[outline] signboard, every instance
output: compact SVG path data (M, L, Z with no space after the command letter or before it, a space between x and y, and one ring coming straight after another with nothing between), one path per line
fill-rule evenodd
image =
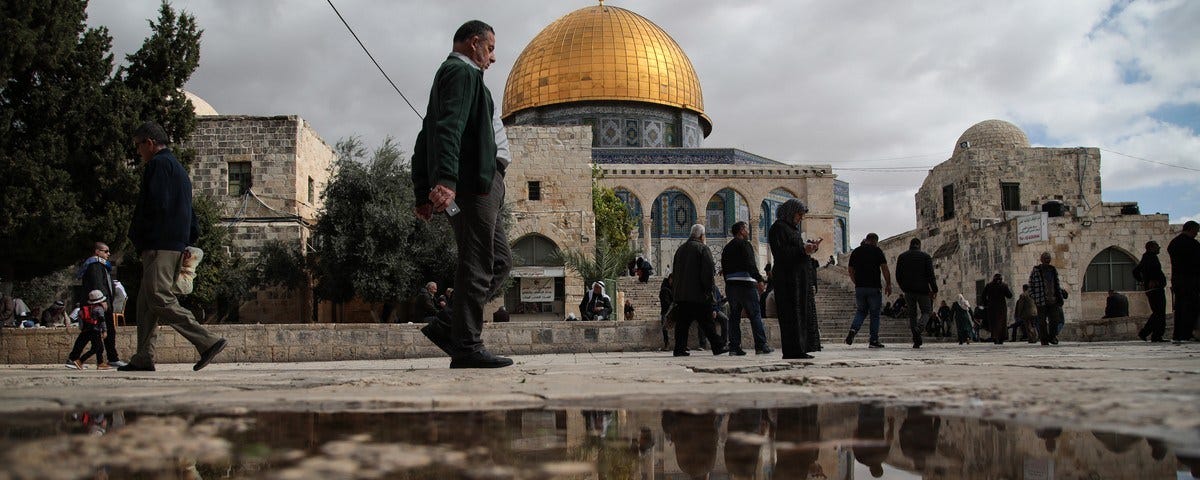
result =
M532 277L536 278L549 277L561 277L565 276L565 267L522 266L519 267L513 267L509 275L516 278L525 278Z
M554 299L554 278L538 278L524 277L520 279L520 300L523 302L552 302Z
M1045 241L1049 239L1048 228L1048 214L1044 212L1034 214L1020 217L1017 222L1017 240L1019 245L1023 245L1041 241Z

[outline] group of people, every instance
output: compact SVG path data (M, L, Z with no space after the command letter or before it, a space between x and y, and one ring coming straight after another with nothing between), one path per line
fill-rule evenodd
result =
M429 280L417 294L412 303L413 310L410 321L428 324L436 321L449 322L451 317L451 308L454 292L453 287L448 287L439 295L438 290L438 283Z
M673 271L660 288L664 346L670 342L669 329L673 324L674 336L673 355L687 357L689 328L696 323L704 342L711 346L713 354L747 355L742 346L741 317L749 317L756 354L772 353L762 321L762 296L767 290L768 279L761 274L749 238L749 228L746 222L737 222L730 229L733 239L722 249L720 273L725 279L727 297L722 297L716 284L717 266L705 242L705 227L699 223L691 227L689 239L676 250L673 259ZM820 239L805 240L800 232L802 219L809 209L799 199L791 199L778 207L776 222L771 226L768 236L775 262L770 272L770 285L774 292L778 311L782 356L786 359L811 359L811 353L821 349L815 306L815 269L819 263L813 261L812 254L820 247Z

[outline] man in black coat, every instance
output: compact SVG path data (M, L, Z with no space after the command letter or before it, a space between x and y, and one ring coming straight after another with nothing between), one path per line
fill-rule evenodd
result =
M1133 271L1134 278L1142 283L1152 313L1138 335L1143 341L1148 339L1153 342L1164 342L1166 300L1165 295L1166 277L1162 269L1158 256L1161 248L1157 242L1150 241L1145 244L1145 252L1140 261Z
M704 241L705 230L703 225L697 223L691 227L689 239L676 250L673 260L673 297L677 306L675 332L674 356L689 356L687 349L688 329L693 321L698 321L701 332L711 343L713 354L719 355L727 351L714 329L712 314L715 263L709 250Z
M726 286L726 294L729 301L729 350L731 355L746 355L741 346L742 337L740 323L743 310L749 318L756 354L766 354L773 351L768 345L762 320L759 295L761 292L760 285L765 285L765 280L759 272L754 251L749 241L748 223L739 221L730 228L733 237L722 250L721 264Z
M938 290L932 259L929 255L921 250L921 242L919 238L913 238L910 242L910 249L899 256L896 263L896 281L903 292L908 306L909 320L913 341L913 348L920 348L923 342L922 337L922 329L932 310L932 302L936 297Z
M1168 244L1168 252L1171 258L1172 278L1172 287L1175 298L1175 320L1173 340L1177 343L1194 339L1193 333L1200 310L1200 245L1196 238L1200 228L1200 224L1195 221L1188 221L1184 225L1181 233Z
M102 242L95 242L93 249L93 255L84 261L82 268L79 274L82 286L81 291L82 296L78 300L81 305L86 305L86 294L96 289L104 294L105 298L113 299L115 289L111 271L112 267L109 260L111 253L109 246ZM104 349L110 366L118 368L127 363L120 361L116 347L116 341L114 317L114 308L105 309L104 322L108 335L103 338Z

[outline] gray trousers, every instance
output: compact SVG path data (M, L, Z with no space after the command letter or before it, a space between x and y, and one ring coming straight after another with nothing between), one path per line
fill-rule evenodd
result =
M137 301L137 350L130 363L137 366L154 366L154 352L158 326L162 324L171 326L193 345L201 354L218 341L219 337L215 336L197 322L191 312L180 305L176 296L170 288L180 267L182 256L182 252L165 250L150 250L142 253L143 273Z
M460 356L483 350L481 334L485 317L483 310L485 303L499 293L507 278L512 265L511 254L506 234L501 225L501 208L504 202L505 190L503 175L498 171L494 177L490 195L457 195L455 201L461 209L460 213L449 218L455 237L459 262L456 269L450 331L457 351L453 356Z

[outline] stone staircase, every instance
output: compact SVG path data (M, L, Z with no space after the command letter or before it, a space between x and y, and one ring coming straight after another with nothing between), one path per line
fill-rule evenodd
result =
M822 272L818 277L818 292L816 296L817 313L823 345L841 344L852 322L855 311L853 291L846 283L837 280L836 271L832 274ZM658 318L660 310L658 295L662 277L653 275L646 284L637 282L634 277L621 277L618 281L618 290L635 306L635 320L649 320ZM908 346L912 341L907 325L908 320L881 316L880 339L884 344L896 344L896 346ZM864 345L869 336L869 319L867 319L855 341L855 345ZM767 326L775 324L775 311L772 304L768 309ZM750 338L748 321L742 320L743 337ZM926 336L924 340L928 342L935 342L944 340Z

